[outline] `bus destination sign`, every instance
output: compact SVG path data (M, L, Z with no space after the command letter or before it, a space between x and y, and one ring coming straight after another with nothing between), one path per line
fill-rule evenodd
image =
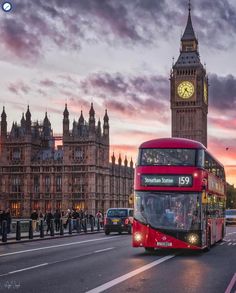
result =
M187 187L192 186L192 176L190 175L157 175L149 174L147 175L142 175L141 178L141 185L144 186L172 186L179 187L177 186Z

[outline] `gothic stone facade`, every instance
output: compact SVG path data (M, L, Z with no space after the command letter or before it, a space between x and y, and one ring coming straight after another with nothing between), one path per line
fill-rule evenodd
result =
M171 87L171 97L172 137L179 137L191 139L198 141L205 145L207 148L207 124L208 102L208 80L204 66L201 63L198 48L198 42L193 29L191 18L191 9L189 6L189 12L187 24L183 35L181 39L181 46L179 58L173 66L170 77Z
M73 208L87 210L89 214L95 214L99 209L103 212L110 207L129 207L129 198L133 190L133 165L132 158L129 164L126 157L123 166L120 155L116 165L114 153L109 163L109 118L106 111L104 116L102 128L100 120L95 124L95 112L91 103L88 123L84 119L82 111L78 121L74 121L70 131L69 113L66 104L63 116L63 137L57 137L53 135L51 124L46 114L42 124L32 123L29 106L25 116L23 114L20 125L14 122L9 133L7 131L7 118L4 107L1 116L0 166L0 209L10 208L14 217L28 217L34 208L44 212L49 209L54 210L58 208L65 211L69 208ZM54 142L58 139L62 141L62 145L56 147Z

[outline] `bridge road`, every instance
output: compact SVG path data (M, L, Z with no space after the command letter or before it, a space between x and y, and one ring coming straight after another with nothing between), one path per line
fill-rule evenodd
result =
M107 237L103 234L91 235L81 235L77 237L22 243L0 246L0 292L22 292L26 293L41 292L89 292L146 292L201 292L224 293L229 288L227 293L236 291L235 279L236 267L236 227L227 227L227 235L224 241L216 245L207 253L164 251L160 251L153 254L148 254L141 248L135 249L131 247L131 237L127 235L118 235L112 234Z

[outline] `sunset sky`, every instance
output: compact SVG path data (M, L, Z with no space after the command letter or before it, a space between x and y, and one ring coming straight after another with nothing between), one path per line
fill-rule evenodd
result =
M138 146L145 140L161 137L169 137L171 133L170 91L169 77L173 59L178 59L181 36L186 26L188 13L188 0L36 0L11 0L14 9L7 13L1 10L0 25L0 88L0 106L5 105L9 132L13 121L19 122L29 103L33 121L43 120L46 110L55 133L62 133L62 112L67 101L71 125L74 119L78 120L82 108L86 121L91 102L93 102L97 120L102 118L107 107L110 123L111 152L135 159ZM226 167L227 182L236 184L236 0L192 0L192 20L194 29L199 41L200 56L202 64L206 63L209 81L208 148Z

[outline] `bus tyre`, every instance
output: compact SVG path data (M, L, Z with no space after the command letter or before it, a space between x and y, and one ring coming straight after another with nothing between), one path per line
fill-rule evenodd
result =
M150 253L154 252L155 249L152 247L145 247L145 251Z
M110 231L106 229L105 231L105 235L109 235L110 233Z

